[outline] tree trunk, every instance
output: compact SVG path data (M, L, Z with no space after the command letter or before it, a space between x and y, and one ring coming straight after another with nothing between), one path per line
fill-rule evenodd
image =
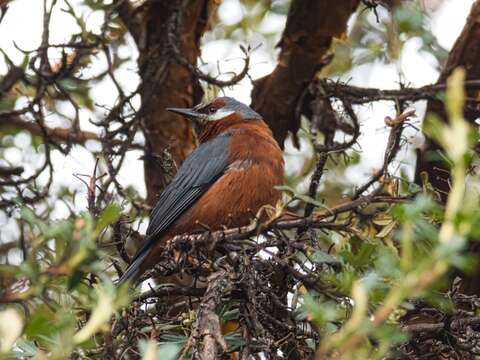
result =
M255 81L252 96L252 107L264 116L272 130L277 141L282 145L289 131L295 136L300 126L300 116L297 110L299 102L308 85L314 78L316 74L326 62L325 57L328 53L333 37L339 37L347 30L347 21L359 4L359 0L346 0L342 1L328 0L293 0L288 16L286 26L279 44L281 50L276 68L271 74Z
M208 20L216 5L214 0L199 0L186 3L180 0L166 1L150 1L136 9L129 1L117 0L118 13L134 38L140 53L139 60L139 70L142 81L140 93L142 101L141 113L146 144L144 164L147 193L147 203L153 205L161 192L167 184L175 170L170 168L172 159L178 166L194 147L194 139L191 127L187 120L166 111L166 107L189 107L201 100L202 94L200 85L186 64L195 65L200 52L200 39L207 27Z
M456 41L450 53L446 64L439 77L437 83L445 83L447 79L455 68L460 66L466 68L466 80L480 79L480 0L476 0L472 6L471 11L462 32ZM445 204L450 188L450 167L444 159L440 145L432 139L427 137L424 146L418 153L415 182L421 185L421 172L427 174L429 182L440 195L441 199ZM478 264L474 271L468 274L462 274L457 270L452 276L460 275L463 279L462 286L462 292L480 295L480 268ZM472 124L480 115L477 104L479 94L478 90L467 90L467 99L464 111L465 118ZM444 122L449 121L442 101L429 101L427 105L427 113L434 113ZM467 251L476 257L480 256L480 245L478 241L472 240L469 244Z
M147 203L153 204L170 179L165 160L165 150L170 153L176 164L180 164L193 148L194 140L191 127L187 120L165 110L168 107L190 107L201 100L202 94L198 81L187 67L179 63L178 55L194 66L200 53L199 41L206 28L209 14L209 1L205 0L193 1L189 6L182 5L182 1L160 2L152 2L146 13L146 44L141 50L139 62L140 71L143 83L142 96L142 105L144 109L144 130L147 146L145 157L145 178L148 196Z
M467 73L466 80L478 79L480 75L480 1L476 0L472 6L470 14L462 32L451 51L445 66L440 75L437 83L445 83L447 79L455 68L460 66L465 68ZM417 160L415 180L417 184L422 185L421 176L422 172L428 175L428 180L434 188L440 195L443 202L447 199L450 188L450 168L444 160L441 148L438 143L432 139L427 137L423 148L419 150ZM465 110L465 118L472 123L480 115L474 101L478 98L478 90L469 90L467 93L467 100ZM442 101L436 101L430 100L427 105L427 113L435 113L442 121L447 122L448 118Z

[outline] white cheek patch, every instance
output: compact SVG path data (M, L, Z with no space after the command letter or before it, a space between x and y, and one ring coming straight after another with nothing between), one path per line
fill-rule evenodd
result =
M234 110L230 110L218 109L215 113L207 115L207 121L217 121L222 119L236 112Z

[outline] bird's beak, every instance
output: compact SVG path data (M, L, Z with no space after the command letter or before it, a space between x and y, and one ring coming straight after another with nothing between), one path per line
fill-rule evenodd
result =
M203 120L204 116L205 115L191 108L167 108L166 110L183 116L190 120L199 121Z

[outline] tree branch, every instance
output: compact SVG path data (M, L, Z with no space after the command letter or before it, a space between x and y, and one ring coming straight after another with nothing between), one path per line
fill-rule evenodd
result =
M330 61L326 56L334 37L338 37L346 31L347 21L359 4L359 0L345 0L341 2L333 0L294 0L291 5L287 20L287 24L279 44L281 50L276 68L271 74L254 82L254 88L252 94L252 107L265 117L277 140L282 145L289 131L295 134L299 128L300 120L295 111L305 89L320 68Z
M218 344L225 353L227 350L227 345L222 335L219 318L215 311L217 307L221 302L221 299L231 291L233 287L229 274L225 270L221 270L210 275L207 281L208 285L198 310L197 315L197 319L193 327L192 332L182 353L181 359L185 357L190 348L193 348L192 359L213 360L218 359Z
M62 128L58 127L52 128L44 127L44 129L35 122L24 120L17 116L4 116L0 113L0 127L10 127L25 130L36 136L42 136L44 135L43 131L45 130L46 136L50 139L54 141L84 145L87 141L92 140L101 142L102 140L98 134L88 131L79 131L69 128ZM124 142L117 140L112 140L112 145L122 145ZM143 149L143 146L137 144L133 144L129 147L137 149Z
M165 297L176 296L180 295L183 296L195 296L200 297L205 294L205 288L193 287L166 287L164 288L154 289L154 290L144 293L137 297L135 300L141 302L151 298Z
M335 97L348 100L352 104L361 104L383 100L390 101L414 101L427 100L438 101L438 94L446 89L446 83L440 83L432 84L416 88L388 89L383 90L374 88L367 88L349 85L344 83L321 80L316 82L312 85L316 87L321 86L324 91L326 97ZM466 89L473 90L480 89L480 80L469 80L465 82Z
M24 74L23 70L12 63L6 58L7 59L7 63L9 63L10 68L6 75L4 76L0 79L0 99L3 94L8 92L15 84L17 81L23 78Z
M142 26L143 18L138 8L136 8L131 4L129 0L114 0L114 10L116 10L119 16L139 47L141 47L142 37Z
M4 166L0 166L0 177L4 177L17 176L21 175L23 173L24 169L22 166L8 167Z
M283 230L310 227L313 228L335 228L337 224L326 220L330 218L335 219L337 215L374 203L400 203L408 200L408 198L371 195L363 196L351 201L349 201L329 209L317 212L307 218L303 217L293 218L291 214L287 214L266 224L255 221L249 225L238 228L233 228L209 233L191 234L179 235L168 241L164 249L166 257L174 249L183 249L194 248L198 245L206 244L215 246L219 242L224 243L233 240L238 240L247 239L252 236L256 235L260 231L264 232L275 229Z

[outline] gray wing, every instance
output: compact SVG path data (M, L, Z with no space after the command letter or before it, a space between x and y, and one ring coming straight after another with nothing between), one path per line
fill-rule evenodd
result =
M141 264L158 239L160 234L167 230L183 213L193 205L224 172L228 165L228 148L230 136L227 134L215 138L198 146L185 160L170 184L166 188L161 195L150 216L150 222L147 231L146 241L132 260L132 262L119 281L121 283L128 279L133 279L139 276L139 270Z

